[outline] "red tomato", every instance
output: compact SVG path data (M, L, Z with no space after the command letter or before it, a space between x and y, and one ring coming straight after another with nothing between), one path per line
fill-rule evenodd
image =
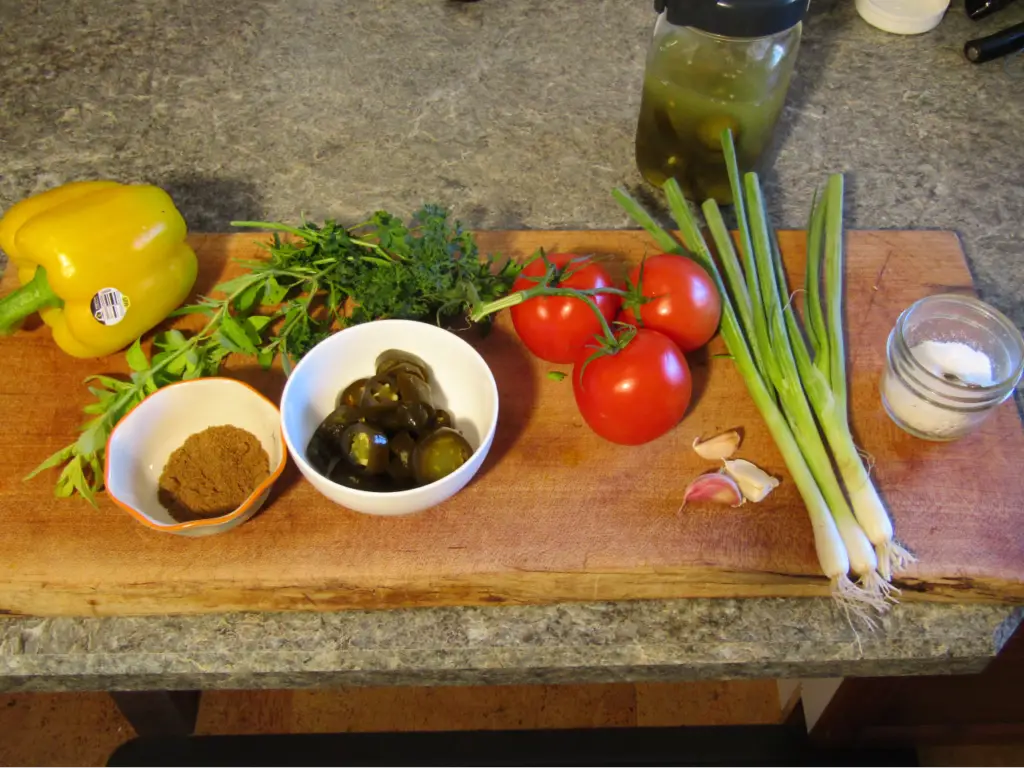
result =
M691 352L705 345L716 332L721 317L721 301L716 285L703 268L689 258L672 254L659 254L647 259L643 265L642 274L639 266L630 271L629 280L632 285L638 285L643 296L652 299L639 307L641 325L665 334L677 344L683 352ZM628 307L623 310L621 318L625 323L638 324L634 310Z
M686 360L676 344L663 334L642 327L625 347L614 354L600 356L583 365L594 349L585 349L573 368L573 384L575 400L584 419L597 434L612 442L628 445L638 445L653 440L669 431L683 418L691 398L692 380Z
M559 296L539 296L512 307L510 313L516 332L530 351L539 358L552 363L573 363L584 345L602 330L597 316L587 304L578 298ZM612 279L602 267L575 254L557 253L546 256L549 262L567 271L553 285L578 289L614 287ZM524 290L537 285L536 281L525 278L544 276L548 267L543 259L536 259L525 268L512 287L512 291ZM621 304L619 295L606 294L593 297L606 320L610 323L614 318ZM574 258L582 260L567 267Z

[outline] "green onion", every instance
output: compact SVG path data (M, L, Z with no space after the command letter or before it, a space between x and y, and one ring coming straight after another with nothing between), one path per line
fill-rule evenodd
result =
M737 302L747 339L758 340L753 349L754 357L763 378L767 375L762 353L762 342L767 339L767 327L763 307L751 298L758 295L758 275L754 259L750 233L735 148L729 131L730 141L723 141L723 147L737 221L738 238L747 281L744 286L742 277L744 272L740 270L732 248L732 239L719 245L719 254L728 276L733 294Z
M824 262L826 291L827 325L826 346L817 353L815 372L829 370L829 380L822 375L816 377L831 385L831 390L815 391L818 397L815 408L847 491L853 512L868 538L874 546L878 563L879 589L885 591L893 573L901 570L915 558L895 541L892 524L855 444L849 426L842 314L842 283L843 255L842 232L843 202L843 177L837 173L829 178L824 202L825 234ZM809 267L808 280L820 280L820 275L812 275Z
M770 433L782 453L788 469L807 507L811 521L817 555L823 572L830 580L833 594L839 601L851 601L859 591L847 576L850 566L848 555L833 518L785 417L776 402L774 392L758 370L751 346L744 332L719 270L697 225L684 202L677 220L685 241L692 246L690 255L707 270L714 281L722 298L721 332L727 347L743 377L750 394L767 425ZM637 201L622 190L615 190L614 196L630 216L653 236L660 247L669 252L684 253L683 249L654 220ZM725 240L732 241L715 205L708 223L720 248Z
M776 242L768 227L763 198L756 174L745 175L745 185L755 259L761 286L760 302L764 308L772 346L762 351L765 356L774 355L777 363L775 385L780 402L806 461L817 482L845 546L852 571L862 583L873 587L857 594L861 602L880 607L881 591L875 583L877 559L869 541L852 514L817 426L810 400L813 396L803 375L806 370L811 370L810 357L795 319Z
M820 566L832 584L833 595L845 606L862 614L866 606L883 610L892 588L889 582L892 567L901 567L911 556L892 540L892 527L854 443L849 429L842 317L842 175L831 176L824 195L814 198L808 224L808 262L806 278L806 338L790 295L777 238L769 223L757 174L740 175L731 134L727 129L721 137L736 208L740 258L715 200L705 201L702 209L718 253L719 268L675 179L671 179L663 186L685 250L627 194L617 189L613 194L630 216L649 232L663 250L690 255L708 271L722 296L722 335L809 511ZM824 302L821 289L823 269L826 273ZM850 570L860 581L856 585L849 577Z
M836 400L836 406L843 414L847 413L847 394L845 348L842 324L842 307L843 241L842 220L843 176L835 173L828 180L825 203L825 257L828 309L826 319L828 335L827 361L832 389Z
M807 300L805 312L808 332L814 349L816 365L826 380L830 381L830 361L828 343L828 334L821 303L821 270L824 247L825 198L818 199L816 191L812 204L808 227L805 287Z
M863 580L877 571L877 559L869 541L852 514L830 460L816 423L810 402L820 393L817 380L805 378L808 371L813 371L803 340L795 323L795 315L790 304L788 312L784 312L778 277L782 272L781 259L777 258L769 233L762 194L756 174L749 173L744 177L756 260L762 287L761 299L772 336L772 347L763 354L774 353L779 363L779 377L775 385L784 410L796 435L802 451L829 506L847 550L853 573ZM804 364L803 370L798 368L797 358ZM794 353L794 347L803 351L800 355ZM825 384L824 394L832 394ZM795 328L796 332L791 339L790 333Z

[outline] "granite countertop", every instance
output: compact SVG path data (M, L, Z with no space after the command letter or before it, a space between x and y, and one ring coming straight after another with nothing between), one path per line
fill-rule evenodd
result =
M153 182L169 189L194 231L225 231L231 219L356 219L379 207L406 214L426 200L448 205L465 224L479 228L611 228L630 226L608 193L617 184L640 188L632 147L644 58L654 16L647 0L589 2L400 0L221 0L204 3L168 3L161 0L37 0L0 6L0 207L70 179L105 177ZM977 605L905 604L892 611L880 631L856 637L828 600L665 601L512 608L458 608L328 614L217 615L155 618L9 619L0 620L0 689L295 686L352 683L509 682L965 672L982 668L1022 619L1019 608ZM1024 140L1024 58L974 67L961 55L963 41L1024 20L1020 3L980 23L967 22L958 1L935 33L906 39L870 28L855 15L852 0L814 0L766 187L776 226L802 227L813 188L830 170L847 172L849 227L954 229L960 232L980 294L1024 326Z

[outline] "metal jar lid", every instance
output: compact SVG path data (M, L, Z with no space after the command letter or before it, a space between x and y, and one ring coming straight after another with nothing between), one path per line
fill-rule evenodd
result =
M655 0L654 6L658 14L667 10L667 21L678 26L693 27L706 32L727 37L752 38L772 35L793 27L803 19L808 8L809 0Z

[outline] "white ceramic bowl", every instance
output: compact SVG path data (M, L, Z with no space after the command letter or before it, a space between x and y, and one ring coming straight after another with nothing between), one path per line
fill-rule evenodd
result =
M213 377L177 383L161 389L148 397L119 422L111 434L107 444L105 482L108 494L112 500L143 524L155 530L190 536L201 536L224 532L251 518L264 502L273 483L285 468L287 452L281 430L279 411L273 403L248 385L233 379ZM223 516L186 522L176 522L157 498L159 477L170 456L188 437L209 427L220 425L233 425L248 431L258 438L269 457L271 474L238 508Z
M282 396L281 409L284 436L292 456L301 472L320 493L342 506L362 513L393 516L419 512L441 503L462 489L480 468L492 443L498 419L498 392L492 373L483 358L466 342L454 334L431 324L404 320L379 320L347 328L322 341L301 360L289 377ZM470 459L453 473L429 485L397 492L371 492L337 484L317 472L306 460L306 448L315 429L334 408L338 392L356 379L373 375L377 356L387 349L398 349L420 357L431 368L431 381L437 406L451 411L455 424L475 450Z

